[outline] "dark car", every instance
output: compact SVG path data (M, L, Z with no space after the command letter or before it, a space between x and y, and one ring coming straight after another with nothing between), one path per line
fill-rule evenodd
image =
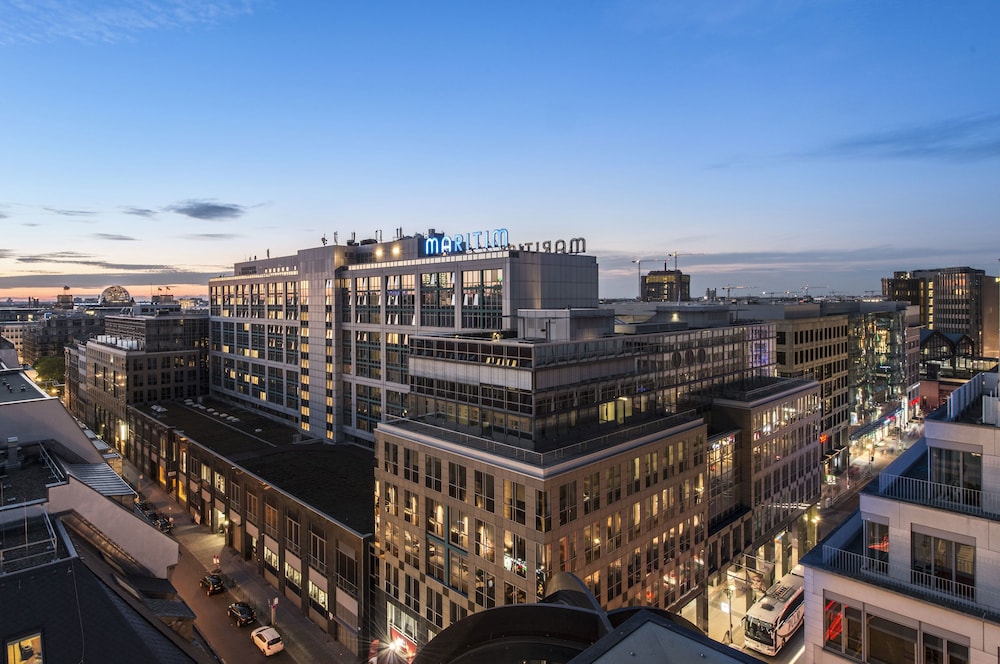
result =
M209 596L226 591L222 578L218 575L214 574L210 574L203 577L200 582L200 587L206 591Z
M235 620L237 626L241 627L248 625L256 620L255 610L249 603L240 601L229 605L228 610L228 615Z

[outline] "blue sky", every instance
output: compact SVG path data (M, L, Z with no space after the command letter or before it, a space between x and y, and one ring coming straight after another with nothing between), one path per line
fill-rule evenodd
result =
M104 286L122 283L138 297L168 284L175 293L206 293L207 280L250 256L285 255L338 235L340 241L437 229L451 233L506 227L513 243L584 237L600 265L602 297L635 297L640 259L642 272L675 264L692 275L692 295L720 290L864 294L894 271L968 265L996 275L1000 256L1000 39L1000 3L850 0L617 0L356 2L285 0L0 0L0 296L99 293Z

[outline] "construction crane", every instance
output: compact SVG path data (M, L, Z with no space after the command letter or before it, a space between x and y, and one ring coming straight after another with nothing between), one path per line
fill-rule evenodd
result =
M722 288L726 290L726 297L727 301L731 299L731 290L736 289L754 289L758 286L734 285L727 285L722 287Z
M809 288L816 288L829 289L829 286L814 286L806 285L801 287L804 297L809 297Z
M676 282L677 304L679 304L681 299L681 294L680 281L678 273L678 257L682 255L687 256L706 255L702 253L682 252L670 252L667 257L672 257L674 262L674 269Z

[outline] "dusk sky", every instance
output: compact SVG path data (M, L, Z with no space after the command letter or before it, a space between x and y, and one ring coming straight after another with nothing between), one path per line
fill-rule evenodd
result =
M207 294L207 281L251 256L280 256L335 240L443 231L451 234L506 227L512 244L583 237L600 266L601 297L636 297L638 272L675 266L692 275L692 296L711 288L736 294L790 292L865 294L893 271L968 265L997 275L1000 251L1000 3L854 0L503 0L360 2L292 0L0 0L0 297L52 299L67 284L74 295L95 295L111 284L125 285L137 299L169 285L174 294Z

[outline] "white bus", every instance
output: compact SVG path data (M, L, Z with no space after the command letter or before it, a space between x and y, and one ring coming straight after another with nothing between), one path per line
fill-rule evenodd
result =
M743 618L744 638L744 646L767 655L776 655L802 624L804 616L804 585L803 568L797 564L791 571L768 589L763 596L754 603Z

